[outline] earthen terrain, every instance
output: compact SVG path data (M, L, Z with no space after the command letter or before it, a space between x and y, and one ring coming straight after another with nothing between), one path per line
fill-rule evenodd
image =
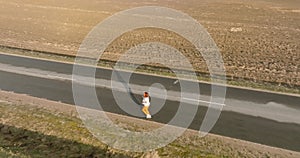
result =
M296 0L258 0L252 1L236 0L224 1L220 0L202 1L194 0L182 1L178 0L162 1L141 1L133 0L117 1L95 0L85 1L79 0L73 1L69 0L63 1L54 0L52 1L14 0L10 1L0 0L0 45L10 46L66 54L76 55L78 49L82 41L93 27L106 18L120 11L135 7L147 5L155 5L173 8L186 13L196 19L205 27L217 44L221 51L228 77L248 79L255 82L261 81L265 81L280 85L282 84L294 87L300 87L300 51L299 47L300 39L300 3ZM197 56L197 52L184 40L178 40L173 33L160 30L146 29L127 33L115 41L107 50L102 59L117 60L123 52L131 47L146 41L158 41L167 43L182 51L186 55L197 70L201 72L207 72L207 67L201 56Z

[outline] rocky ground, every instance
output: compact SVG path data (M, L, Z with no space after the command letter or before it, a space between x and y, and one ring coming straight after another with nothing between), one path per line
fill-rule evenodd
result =
M10 1L0 0L1 7L0 12L0 45L5 45L17 47L75 55L79 47L81 42L90 30L98 23L117 12L134 7L146 5L156 5L169 7L183 11L199 21L209 32L217 44L221 51L228 76L237 79L241 78L257 82L266 81L274 84L280 86L282 85L299 88L300 84L300 58L299 45L300 30L299 25L300 5L297 0L287 0L283 1L273 0L258 0L254 1L234 0L227 1L215 0L189 0L184 2L179 0L165 1L138 1L132 0L118 1L92 0L87 3L86 1L66 1L62 2L57 0L52 1L14 0ZM144 29L125 34L114 42L108 49L102 59L117 60L124 51L133 46L146 41L160 41L171 45L180 50L186 55L197 70L203 72L208 72L204 61L188 43L169 32L158 30Z
M262 157L295 158L300 156L300 153L266 146L243 141L214 135L209 135L203 138L200 137L196 131L188 131L183 135L167 146L148 153L136 153L121 151L113 149L97 140L85 127L79 118L75 108L69 105L23 95L0 91L0 157L93 157L143 157L147 158L170 157L210 157L214 158L221 157ZM121 127L134 131L149 131L149 128L156 128L161 126L161 124L147 121L108 113L109 118Z

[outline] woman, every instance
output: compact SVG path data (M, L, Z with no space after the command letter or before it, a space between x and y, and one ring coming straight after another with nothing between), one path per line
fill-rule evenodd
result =
M152 118L149 111L150 103L150 97L148 92L144 92L142 103L143 105L143 109L142 110L144 114L145 114L147 119L148 119Z

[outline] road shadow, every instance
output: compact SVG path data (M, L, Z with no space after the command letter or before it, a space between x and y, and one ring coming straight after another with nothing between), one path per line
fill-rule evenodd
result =
M87 158L118 157L129 157L122 154L108 152L108 150L74 141L53 136L45 135L45 134L28 130L11 126L3 125L5 124L0 124L0 147L14 154L23 155L31 157L83 157Z

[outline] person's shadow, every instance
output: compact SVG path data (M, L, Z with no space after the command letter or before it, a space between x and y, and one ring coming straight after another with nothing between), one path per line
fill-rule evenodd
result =
M141 103L137 98L136 96L132 91L129 85L129 83L128 83L124 80L122 76L118 70L114 69L114 71L119 81L123 84L126 89L126 91L130 96L130 97L134 103L135 102L137 105L141 105Z

